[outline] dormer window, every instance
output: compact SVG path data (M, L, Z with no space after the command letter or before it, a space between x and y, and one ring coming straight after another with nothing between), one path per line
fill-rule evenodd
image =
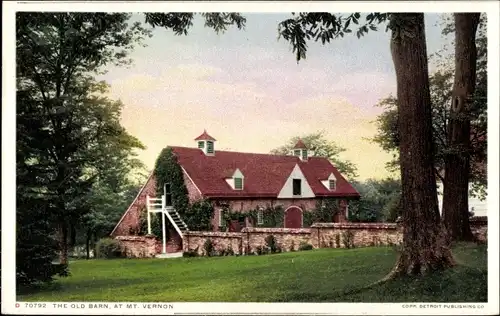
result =
M241 178L234 178L234 189L237 190L242 190L243 188L243 179Z
M334 179L330 179L329 182L329 189L332 191L336 190L336 180Z
M293 151L294 156L300 157L301 153L301 150L299 149Z
M325 187L327 189L330 191L335 191L336 189L337 184L337 180L334 174L332 172L327 179L321 181Z
M307 150L303 149L302 152L302 160L307 160L308 158L308 154Z
M293 195L295 196L299 196L302 194L301 185L302 183L301 179L293 179Z
M203 141L199 141L198 144L198 148L200 149L204 149L204 146L205 142Z
M244 176L240 170L238 169L236 169L233 173L231 177L226 178L226 181L230 187L234 190L243 190L244 186Z

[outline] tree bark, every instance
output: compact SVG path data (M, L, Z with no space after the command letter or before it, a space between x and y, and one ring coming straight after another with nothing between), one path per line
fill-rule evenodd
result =
M391 51L397 79L397 93L399 120L401 177L402 183L402 203L403 241L400 256L390 276L405 274L414 275L447 268L455 264L439 214L436 185L434 173L431 106L429 86L428 65L423 12L409 14L392 14L390 24L392 30Z
M90 258L90 245L91 235L91 231L89 228L86 233L86 259L89 260Z
M450 110L450 121L448 125L448 151L444 158L445 162L445 174L443 196L443 220L452 240L473 240L474 236L471 231L469 221L469 207L468 203L469 191L470 159L471 145L470 141L471 129L471 119L470 112L476 81L476 64L477 58L476 33L479 22L480 13L455 13L455 75L452 102Z
M60 255L60 264L64 264L64 265L68 264L68 229L67 224L63 221L60 225L59 237Z

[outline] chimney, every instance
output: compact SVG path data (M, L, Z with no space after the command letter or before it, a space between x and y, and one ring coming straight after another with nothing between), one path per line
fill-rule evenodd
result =
M198 148L203 151L205 155L211 156L215 155L215 149L214 144L216 140L211 136L204 129L204 131L201 135L194 139L197 143Z

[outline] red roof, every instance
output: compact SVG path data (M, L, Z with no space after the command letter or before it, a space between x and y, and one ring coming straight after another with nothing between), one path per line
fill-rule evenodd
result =
M216 141L216 139L215 139L206 132L206 130L204 130L204 131L201 135L194 139L197 140L195 141L202 140Z
M307 149L307 147L300 138L294 147L294 149Z
M277 197L295 166L299 166L315 195L325 197L359 197L359 194L327 159L318 157L310 157L308 161L301 161L298 157L263 154L234 152L217 150L213 156L207 156L199 148L171 147L176 155L179 163L186 171L203 195L207 197ZM233 190L225 180L232 176L236 169L240 170L244 177L244 190ZM328 190L321 182L328 179L331 173L335 175L337 182L335 191Z

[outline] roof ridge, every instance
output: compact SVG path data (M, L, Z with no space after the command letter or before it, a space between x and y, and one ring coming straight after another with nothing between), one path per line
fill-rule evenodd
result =
M221 150L217 150L217 152L232 153L246 154L257 155L267 156L276 157L284 157L295 158L294 160L298 162L303 162L300 158L296 156L283 154L261 153L250 152L238 151ZM173 148L191 149L195 150L200 148L195 147L179 146L167 146ZM328 158L324 157L314 156L309 156L308 159L325 159L329 161Z

